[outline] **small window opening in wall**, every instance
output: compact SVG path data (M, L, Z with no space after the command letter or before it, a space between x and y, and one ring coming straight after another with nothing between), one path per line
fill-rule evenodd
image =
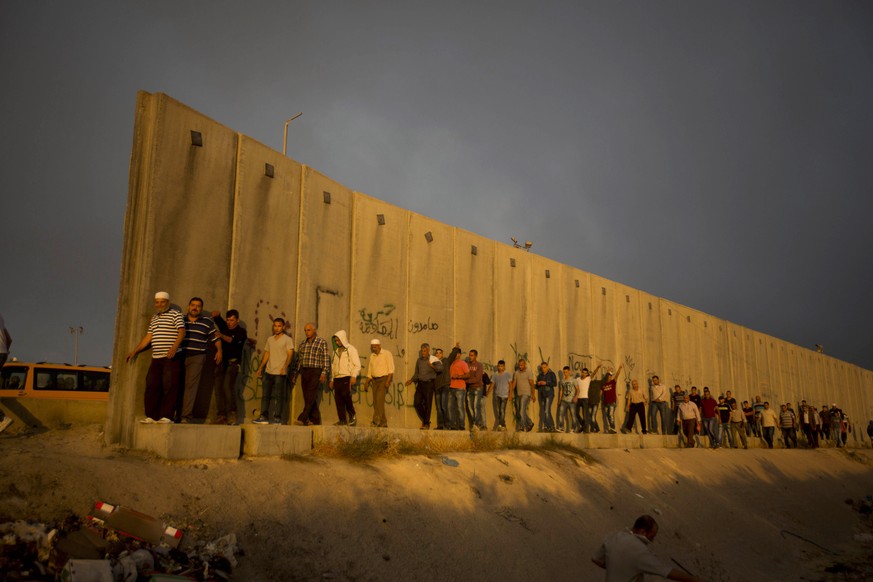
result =
M575 281L575 287L578 288L580 287L580 282L577 278Z
M668 315L671 316L672 314L672 309L668 309Z
M191 140L192 146L199 147L203 147L203 141L202 134L197 131L191 130Z
M323 191L323 202L326 204L331 204L331 193L327 191Z
M545 276L547 279L550 278L550 270L546 269L545 272Z
M376 215L378 225L383 226L384 226L386 222L384 214L377 214L377 217Z
M689 322L690 324L691 320L690 316L687 316L687 322Z
M514 258L510 258L510 266L514 268L515 266L516 268L516 259Z
M654 308L653 307L651 302L648 302L648 308L650 311Z
M630 303L630 296L628 295L626 295L626 303Z
M471 247L471 253L472 255L476 255L478 254L478 250L477 246L473 245Z
M706 321L704 321L704 327L707 328L708 326L708 322Z
M606 296L606 288L604 287L600 288L602 289L602 295Z
M268 163L265 163L265 176L269 177L270 178L274 178L274 166Z
M433 236L431 231L427 231L424 236L427 242L429 243L433 242Z

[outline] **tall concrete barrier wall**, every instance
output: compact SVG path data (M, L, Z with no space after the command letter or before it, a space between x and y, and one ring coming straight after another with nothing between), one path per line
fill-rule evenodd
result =
M303 324L314 321L325 339L345 328L366 366L370 340L377 337L394 356L396 371L386 404L389 426L417 427L419 422L412 407L414 388L403 385L411 375L420 343L448 349L458 340L465 351L475 347L489 370L502 358L510 364L523 356L534 366L545 359L553 369L624 365L619 391L623 395L631 378L645 386L654 373L669 385L708 387L717 393L730 389L742 400L758 396L775 403L805 399L816 405L838 403L854 421L853 440L862 440L864 427L873 414L873 372L644 292L433 220L352 190L208 118L165 95L140 92L137 100L113 366L113 383L106 432L107 440L132 445L133 423L143 416L144 379L149 353L128 366L124 358L146 331L155 291L166 290L183 310L191 296L204 297L206 310L237 309L252 341L239 383L240 403L249 419L260 408L260 381L253 375L275 317L284 317L296 344L301 340ZM361 424L368 424L372 415L372 393L353 393ZM325 424L337 420L331 393L324 391L321 409ZM293 419L303 407L298 383L286 415ZM192 130L199 133L202 145L192 144Z

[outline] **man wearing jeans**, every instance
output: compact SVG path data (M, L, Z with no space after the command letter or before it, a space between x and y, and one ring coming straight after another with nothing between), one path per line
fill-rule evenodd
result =
M608 370L604 381L601 387L603 409L602 407L603 427L604 433L612 434L616 434L615 425L615 410L617 401L616 384L617 379L623 369L623 363L613 375L612 370Z
M496 431L506 431L506 419L505 414L509 396L510 385L512 380L512 375L506 369L505 361L499 359L496 371L493 378L493 389L492 404L495 417L493 428Z
M661 429L660 434L667 435L670 421L668 417L669 403L668 404L669 395L666 386L661 384L658 375L653 375L651 382L651 392L652 398L649 411L650 415L650 428L652 433L658 434L657 415L660 414L660 425Z
M534 383L531 372L527 367L527 363L524 359L520 359L518 363L518 368L515 372L510 387L510 396L514 398L515 413L515 428L516 432L529 432L533 427L533 422L529 419L528 410L529 403L532 399L536 403L536 398L534 394Z
M718 434L718 426L719 420L717 410L718 402L712 396L708 387L705 387L703 397L701 401L701 412L703 428L704 433L709 437L710 443L710 447L714 449L719 447Z
M430 356L430 344L424 343L420 347L420 356L416 361L413 376L404 384L408 386L415 382L417 388L414 397L414 406L421 423L421 429L426 430L430 429L432 405L436 379L442 370L442 362L435 356Z
M550 370L547 362L542 362L540 366L540 372L537 376L536 382L537 394L540 399L538 430L540 432L555 432L554 422L551 410L551 405L554 398L554 392L557 385L557 378L554 372Z
M226 312L226 321L222 319L218 311L213 311L211 316L219 330L219 336L222 342L223 360L216 368L214 383L214 391L217 411L215 424L237 424L238 420L245 416L244 409L237 411L237 402L236 383L241 365L243 349L247 339L247 331L239 325L239 314L237 310L231 309Z
M450 367L450 416L449 421L453 430L464 430L465 424L465 405L467 393L467 379L469 376L469 365L463 359L460 350L453 351L455 358Z
M272 335L266 342L261 363L256 373L257 377L262 379L262 394L259 417L255 420L253 424L270 424L270 405L275 396L276 403L273 410L272 419L273 424L281 424L288 388L286 382L289 364L293 354L293 340L284 332L285 326L284 318L276 318L272 324Z
M764 402L760 417L763 437L767 444L768 448L772 449L775 430L779 422L779 419L774 410L770 406L770 402Z
M487 430L484 412L481 403L484 396L484 388L483 377L485 372L482 363L478 362L478 351L472 348L469 352L469 358L468 367L466 408L469 424L471 429Z

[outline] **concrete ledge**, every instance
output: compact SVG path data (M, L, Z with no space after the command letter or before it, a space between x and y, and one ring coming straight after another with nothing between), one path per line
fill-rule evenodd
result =
M134 448L151 452L169 460L209 459L238 459L240 455L240 447L242 433L239 426L180 424L138 424L134 434Z
M310 451L313 445L313 433L324 427L309 427L273 424L263 425L246 424L241 425L243 436L243 454L247 456L282 456L288 454L299 454Z

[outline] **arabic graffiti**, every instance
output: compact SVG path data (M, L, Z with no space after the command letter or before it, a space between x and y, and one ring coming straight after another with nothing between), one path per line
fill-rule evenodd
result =
M359 318L358 325L360 332L366 335L377 334L392 339L397 339L399 328L399 319L390 317L396 308L393 304L384 304L381 308L374 312L364 308L359 310Z
M435 331L439 329L439 326L437 322L431 320L429 315L426 320L414 321L410 319L408 323L408 332L413 334L428 331Z

